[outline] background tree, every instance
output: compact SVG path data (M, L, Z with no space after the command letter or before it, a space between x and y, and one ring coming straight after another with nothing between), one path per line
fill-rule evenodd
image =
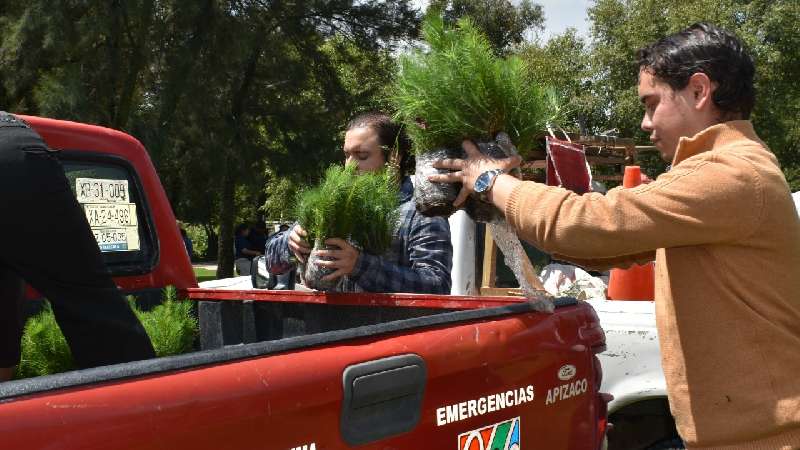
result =
M385 77L387 57L398 42L415 37L418 19L407 0L391 1L318 0L270 2L263 0L182 0L80 1L10 0L0 5L0 31L4 37L0 47L0 97L6 110L100 124L132 132L150 150L177 215L185 221L203 224L211 241L218 241L219 276L229 276L232 271L234 221L252 218L262 201L267 166L277 174L291 173L302 179L341 157L336 150L341 125L353 110L371 101L379 83L364 81ZM353 75L350 70L364 70L365 76Z
M778 157L793 189L800 189L800 124L796 119L800 111L800 86L795 81L800 75L800 35L796 25L800 17L800 3L792 0L658 0L598 0L589 10L589 17L592 23L592 57L591 66L597 81L593 86L593 92L606 106L606 126L619 128L621 135L637 137L644 144L648 138L639 128L642 112L637 96L637 69L634 58L637 49L663 36L677 31L699 21L709 21L736 33L747 45L755 60L757 101L752 119L759 134Z
M528 38L533 37L536 32L543 30L545 18L542 6L527 0L515 2L507 0L432 0L429 7L429 11L441 11L447 25L452 26L461 17L470 16L478 28L486 34L492 46L499 55L507 54Z

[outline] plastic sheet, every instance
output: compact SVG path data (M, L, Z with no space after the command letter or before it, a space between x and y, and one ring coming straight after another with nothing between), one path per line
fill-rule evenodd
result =
M505 262L514 274L526 299L531 302L535 310L550 313L554 312L554 305L551 296L545 291L538 290L531 286L524 274L522 261L527 260L527 256L523 247L514 229L507 223L505 219L501 218L493 221L487 225L493 238L499 249L505 257Z
M449 158L465 158L463 150L459 149L438 149L416 156L416 170L414 184L414 197L417 210L425 216L441 216L448 217L454 213L457 209L452 205L462 187L461 183L435 183L428 180L429 175L449 173L447 169L436 169L431 165L437 160Z
M334 272L336 270L317 265L316 262L322 260L330 260L330 258L323 258L318 255L318 251L322 249L337 249L337 247L326 246L316 242L305 263L301 268L301 272L303 276L303 283L306 287L322 291L331 291L335 289L340 280L326 281L322 281L323 277Z

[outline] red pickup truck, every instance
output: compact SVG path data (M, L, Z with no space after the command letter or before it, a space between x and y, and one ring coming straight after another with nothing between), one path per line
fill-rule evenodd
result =
M559 299L555 314L536 313L526 301L513 297L474 297L398 294L334 294L288 291L234 291L198 289L167 198L144 146L127 134L95 126L24 116L53 149L60 149L65 172L88 214L99 214L89 221L119 286L128 293L145 294L173 284L199 305L200 347L187 354L0 383L0 433L3 449L235 449L246 448L315 450L344 448L498 450L523 449L600 449L604 443L607 397L599 392L602 374L597 354L605 348L605 336L591 305L571 299ZM98 199L113 206L97 206Z

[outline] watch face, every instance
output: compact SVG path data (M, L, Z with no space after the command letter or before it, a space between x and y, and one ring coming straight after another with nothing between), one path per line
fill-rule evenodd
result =
M487 190L489 186L490 176L490 172L484 172L478 176L475 182L474 189L475 193L481 193Z

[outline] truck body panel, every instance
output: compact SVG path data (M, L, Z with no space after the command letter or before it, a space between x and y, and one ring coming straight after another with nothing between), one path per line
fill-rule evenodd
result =
M133 364L151 364L151 368L125 372L125 364L80 372L102 377L102 370L125 374L124 378L82 384L77 372L44 378L55 389L36 392L36 382L17 381L0 385L0 431L8 448L107 448L130 449L292 448L313 443L317 449L351 448L339 432L344 388L342 374L348 366L400 355L418 355L427 368L419 422L407 432L366 443L362 448L481 448L477 441L468 447L459 446L458 437L488 426L498 433L497 424L519 425L520 448L597 449L602 438L605 401L600 395L593 352L601 350L605 340L592 308L585 304L563 306L553 315L534 313L525 302L493 308L450 312L457 302L447 297L440 314L237 346ZM373 413L380 415L395 406L388 400L385 407L378 405ZM382 299L383 303L407 304L413 299ZM58 386L58 377L72 379L72 386ZM477 306L481 298L466 300ZM435 299L427 298L429 308L434 306Z

